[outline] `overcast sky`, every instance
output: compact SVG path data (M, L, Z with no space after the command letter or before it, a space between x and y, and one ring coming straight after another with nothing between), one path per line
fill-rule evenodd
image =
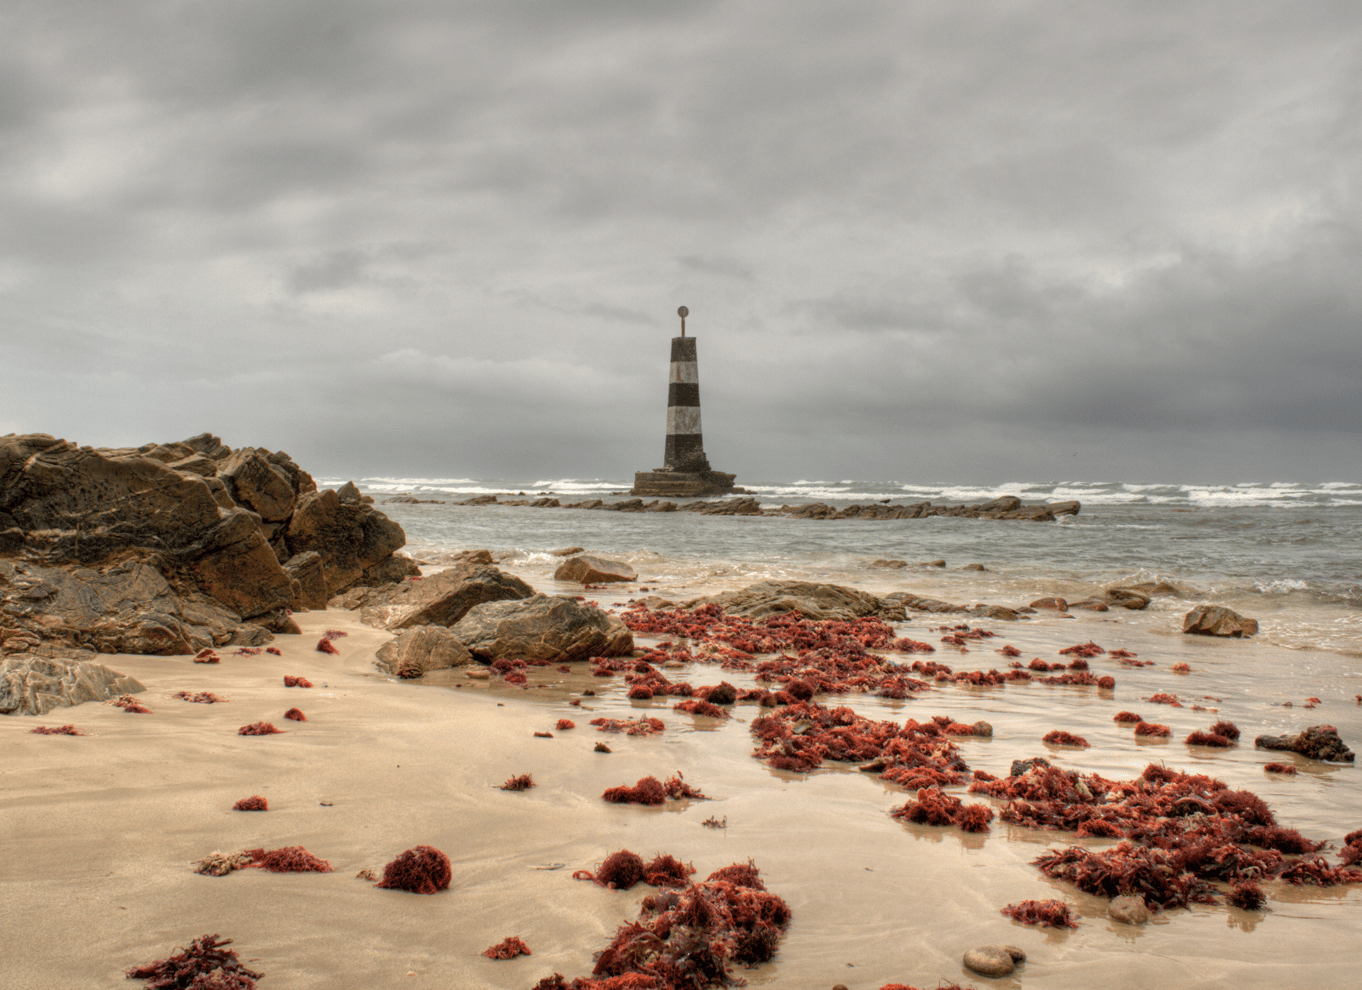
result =
M749 2L292 0L8 0L0 27L0 432L48 432L90 445L134 445L212 431L230 445L284 449L317 475L624 479L662 464L669 344L683 303L698 342L706 451L714 467L750 480L853 478L986 483L1071 479L1161 482L1362 480L1362 5L1355 0L995 0L991 2Z

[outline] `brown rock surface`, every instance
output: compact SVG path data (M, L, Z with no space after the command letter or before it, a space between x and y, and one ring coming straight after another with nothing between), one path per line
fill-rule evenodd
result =
M716 602L729 614L756 619L796 611L806 618L847 620L877 613L883 605L881 599L872 594L845 586L795 581L763 581L738 590L690 600L684 606L690 608Z
M1009 975L1014 971L1016 963L1008 947L1000 945L985 945L966 951L963 957L963 963L970 970L985 976L995 978Z
M451 630L443 626L424 625L402 630L396 639L379 648L376 654L376 665L390 673L403 678L418 678L428 671L466 665L473 662L473 657Z
M574 661L596 656L623 656L633 651L633 637L620 619L570 598L537 594L527 599L490 602L471 609L451 630L474 656L490 662L503 657L529 660Z
M297 585L292 606L295 610L320 610L326 608L329 597L323 572L321 555L313 551L293 555L284 565L285 572Z
M1335 727L1328 725L1311 726L1297 735L1269 736L1265 735L1255 738L1255 748L1282 751L1292 751L1308 758L1326 762L1344 762L1351 763L1355 761L1355 753L1341 740Z
M1240 638L1255 635L1258 630L1258 624L1256 620L1242 616L1232 610L1220 605L1202 604L1187 613L1183 620L1183 634L1193 634Z
M461 563L420 580L376 589L363 595L360 618L367 624L386 629L398 629L421 625L452 626L475 606L493 601L526 599L534 595L534 590L525 582L492 566Z
M636 571L627 563L593 555L579 554L568 558L555 570L554 580L593 584L634 581L638 579Z
M405 535L399 525L369 505L361 502L343 502L334 490L324 490L305 494L298 499L285 534L288 547L293 554L314 551L321 555L323 571L330 596L338 594L362 580L365 570L380 563L405 544Z

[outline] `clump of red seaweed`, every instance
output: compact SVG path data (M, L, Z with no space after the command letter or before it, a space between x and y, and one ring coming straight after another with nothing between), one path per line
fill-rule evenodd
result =
M180 988L194 988L198 990L254 990L256 983L265 974L245 968L240 964L237 951L224 948L234 940L205 934L169 958L127 970L125 978L149 981L146 990L176 990Z
M268 804L266 799L257 795L238 800L233 806L232 810L241 811L268 811Z
M84 736L84 733L71 724L65 724L65 725L53 727L45 726L40 726L29 730L31 734L52 735Z
M718 705L708 701L692 698L678 703L673 706L673 710L718 719L730 719L729 713Z
M106 702L112 706L120 708L127 713L147 714L152 713L151 709L147 708L131 695L125 694Z
M1149 703L1164 704L1174 707L1184 707L1175 695L1164 693L1157 693L1146 699Z
M329 638L323 637L317 644L315 648L317 652L334 655L338 655L339 651L333 644Z
M308 720L304 713L299 709L295 707L285 712L284 717L286 719L294 721L306 721Z
M1120 723L1139 723L1143 721L1143 717L1133 712L1127 711L1123 711L1118 713L1113 717L1113 721Z
M173 697L190 702L208 704L226 702L228 699L223 698L211 692L201 692L191 693L187 691L181 691L176 693Z
M499 960L505 960L514 958L520 955L532 955L530 948L517 936L508 936L503 941L484 950L482 954L490 959Z
M193 663L208 664L216 664L220 663L220 656L211 648L205 648L198 652L193 659Z
M1084 644L1080 644L1062 649L1058 651L1060 655L1070 655L1082 658L1092 657L1100 655L1106 652L1103 648L1091 641Z
M1162 724L1140 721L1135 727L1134 732L1136 736L1153 737L1163 738L1171 736L1171 727Z
M558 973L539 982L536 990L661 990L665 988L699 990L743 983L730 970L732 964L753 965L773 959L792 914L784 899L767 891L751 862L715 871L705 881L662 890L643 899L639 920L621 925L609 946L599 954L592 976L567 983ZM580 870L578 877L602 881Z
M1194 745L1221 748L1228 748L1236 745L1234 740L1224 735L1218 734L1213 731L1205 732L1199 730L1191 733L1185 739L1186 745Z
M452 867L448 856L437 848L427 845L420 845L405 851L392 861L385 865L382 879L375 885L380 888L400 890L422 894L434 894L449 887L452 877Z
M1043 737L1042 741L1050 745L1088 748L1090 744L1084 738L1062 730L1052 730Z
M642 858L629 850L621 850L607 856L594 873L586 870L574 871L573 878L580 880L589 880L609 889L629 889L644 878L644 864Z
M304 677L291 675L284 675L283 680L285 687L312 688L313 684L309 680Z
M568 719L559 719L556 724L556 729L560 731L575 729L576 726L574 722Z
M1251 880L1246 880L1232 884L1230 893L1225 897L1228 903L1243 910L1259 910L1265 903L1266 899L1263 889L1259 884Z
M266 647L265 653L277 656L282 656L282 651L275 647Z
M280 734L284 731L277 728L270 723L263 721L239 727L238 734L244 736L262 736L272 734Z
M1077 920L1071 909L1064 901L1056 899L1047 900L1028 900L1015 904L1010 904L1001 909L1001 913L1022 924L1030 925L1037 924L1047 927L1062 928L1078 928Z
M510 791L523 791L536 786L532 778L532 774L522 774L507 779L500 787L500 789Z
M890 816L899 820L934 826L946 826L955 825L968 832L987 832L994 815L993 810L985 805L979 804L964 806L959 798L946 794L939 786L920 788L915 799L890 812Z
M333 872L329 862L320 859L311 854L302 846L290 846L275 850L267 851L262 848L247 850L242 854L251 857L250 866L278 873L315 872L324 873Z
M607 789L602 796L606 802L655 806L664 804L667 797L665 786L653 776L647 776L639 780L634 787L620 786Z
M1269 762L1263 766L1264 772L1286 775L1297 775L1297 768L1293 766L1284 764L1277 762Z

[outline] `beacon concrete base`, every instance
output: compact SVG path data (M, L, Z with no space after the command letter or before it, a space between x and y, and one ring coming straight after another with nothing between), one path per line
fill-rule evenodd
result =
M734 487L735 474L713 471L687 472L663 469L651 472L637 472L631 495L641 497L664 497L687 498L729 494L742 491Z

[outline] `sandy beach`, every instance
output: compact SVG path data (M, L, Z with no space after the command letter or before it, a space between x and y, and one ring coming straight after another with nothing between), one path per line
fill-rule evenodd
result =
M528 987L553 972L579 977L651 888L614 892L571 878L617 849L673 854L706 873L751 858L795 915L774 962L743 973L752 986L875 989L889 982L1009 988L1345 986L1362 960L1356 937L1360 889L1269 886L1269 913L1217 905L1172 911L1137 929L1106 918L1106 901L1045 879L1029 861L1050 845L1111 843L995 823L987 835L898 823L886 813L907 798L905 791L847 768L804 775L775 772L750 757L752 706L738 706L727 723L671 711L667 699L631 703L621 681L531 667L529 689L445 673L446 687L397 681L374 669L373 653L390 637L343 611L298 613L303 635L275 638L283 656L222 654L220 665L194 665L189 657L109 656L109 665L142 681L148 716L98 704L0 720L6 755L0 792L0 957L3 988L137 987L122 975L209 932L228 936L267 988ZM1343 664L1258 643L1160 635L1123 616L985 624L999 637L967 655L936 654L959 670L1004 666L995 650L1010 642L1028 658L1091 639L1157 661L1134 671L1099 657L1092 669L1117 676L1116 691L1031 684L982 689L946 685L904 702L864 697L821 699L882 718L989 719L994 737L960 741L970 767L1005 775L1012 759L1044 754L1057 764L1127 780L1152 761L1211 775L1267 799L1282 824L1335 843L1361 824L1357 768L1297 762L1298 777L1269 777L1251 737L1328 722L1356 747L1362 723ZM434 897L382 890L355 876L420 843L443 849L453 860L453 885ZM274 874L248 868L217 879L192 872L209 852L302 845L334 867L330 874ZM671 803L664 809L609 805L599 797L606 788L678 771L713 800ZM1066 932L1020 926L998 913L1006 903L1052 896L1066 900L1080 915L1079 929ZM1013 977L989 981L962 968L963 951L992 941L1020 944L1030 957ZM1187 748L1181 737L1222 716L1242 726L1247 744L1226 752ZM587 721L644 712L663 718L667 730L654 738L602 735ZM1139 743L1110 716L1129 707L1174 727L1170 743ZM750 677L698 664L672 675L700 684L751 684ZM524 938L534 955L494 962L480 953L511 934ZM1088 750L1055 749L1039 740L1052 727L1088 737ZM1220 713L1165 708L1139 699L1168 690ZM239 737L237 727L264 719L288 731L268 737ZM270 802L266 813L232 812L234 801L258 793ZM216 691L228 704L193 704L172 697L183 691ZM70 722L84 737L32 735L32 727ZM313 648L327 629L345 631L334 657ZM520 773L532 773L537 787L515 794L497 786ZM925 616L900 628L922 640L942 618ZM1323 700L1313 712L1272 704L1308 694ZM313 689L285 688L285 674L307 677ZM559 718L573 718L578 728L557 732ZM309 721L283 720L295 705ZM600 691L570 706L583 687Z

